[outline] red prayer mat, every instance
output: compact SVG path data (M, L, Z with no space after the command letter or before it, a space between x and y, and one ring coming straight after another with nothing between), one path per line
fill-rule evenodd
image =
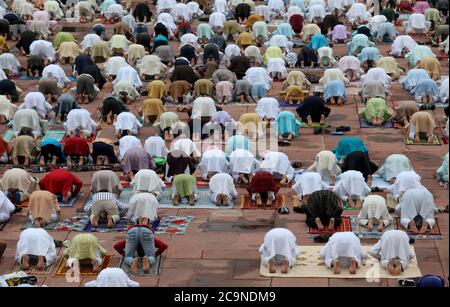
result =
M248 195L241 195L241 209L244 210L246 209L251 210L261 209L262 210L275 210L285 206L285 195L276 195L276 199L275 200L272 204L271 206L267 206L264 204L261 206L257 206L255 202L250 199L252 198Z
M80 276L96 276L102 270L108 267L111 261L112 255L105 255L103 258L103 262L100 271L95 273L91 264L85 265L81 264L80 267ZM65 257L61 257L60 261L58 262L56 271L54 275L54 276L59 277L65 277L69 269L66 265L66 262L68 258L67 256L63 256ZM76 272L72 273L73 274Z
M442 236L441 229L440 231L439 219L435 217L435 220L436 222L432 230L423 235L424 236ZM410 231L408 231L401 225L399 217L395 217L396 225L396 229L404 231L410 236L414 236L418 235Z
M337 232L352 232L351 217L349 216L343 216L341 217L342 221L339 227L331 231L327 229L321 230L309 227L308 234L309 235L317 236L318 235L331 235ZM328 225L324 225L326 229L326 227Z

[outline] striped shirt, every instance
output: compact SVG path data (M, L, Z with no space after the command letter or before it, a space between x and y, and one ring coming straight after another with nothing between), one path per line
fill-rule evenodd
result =
M125 216L126 213L128 209L128 205L123 203L119 201L114 193L108 192L98 192L93 195L91 201L86 203L84 207L84 210L88 216L89 215L93 204L99 201L107 201L116 204L118 208L121 217Z

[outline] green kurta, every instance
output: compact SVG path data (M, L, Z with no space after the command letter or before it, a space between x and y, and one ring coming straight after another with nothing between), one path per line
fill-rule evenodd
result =
M63 42L76 42L76 41L72 34L67 32L60 32L55 35L53 45L55 49L58 49Z
M386 103L384 99L380 98L371 98L371 99L367 101L367 105L366 106L360 113L361 116L368 122L372 122L375 117L379 117L384 122L390 118L392 117L392 115L388 108Z
M99 252L103 257L107 252L99 243L98 239L93 235L89 233L81 233L83 234L78 234L74 237L70 243L68 248L64 253L70 257L68 258L74 258L79 260L88 259L97 259L97 253Z
M186 174L179 174L174 177L173 183L176 189L178 195L182 198L187 197L193 194L194 190L194 188L196 185L196 179L194 176Z

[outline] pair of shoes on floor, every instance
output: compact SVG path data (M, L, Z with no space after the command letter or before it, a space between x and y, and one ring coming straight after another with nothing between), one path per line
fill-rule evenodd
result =
M435 104L423 104L422 106L421 104L420 110L424 111L425 110L430 110L434 111L436 108Z
M351 127L347 126L341 126L336 128L336 132L346 132L351 131Z
M330 235L319 235L315 237L314 238L314 242L317 243L327 243L330 237Z

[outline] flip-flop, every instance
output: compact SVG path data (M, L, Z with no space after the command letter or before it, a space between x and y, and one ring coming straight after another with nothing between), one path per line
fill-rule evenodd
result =
M399 285L405 287L414 287L416 286L416 282L414 280L410 279L402 279L400 280L399 281Z

